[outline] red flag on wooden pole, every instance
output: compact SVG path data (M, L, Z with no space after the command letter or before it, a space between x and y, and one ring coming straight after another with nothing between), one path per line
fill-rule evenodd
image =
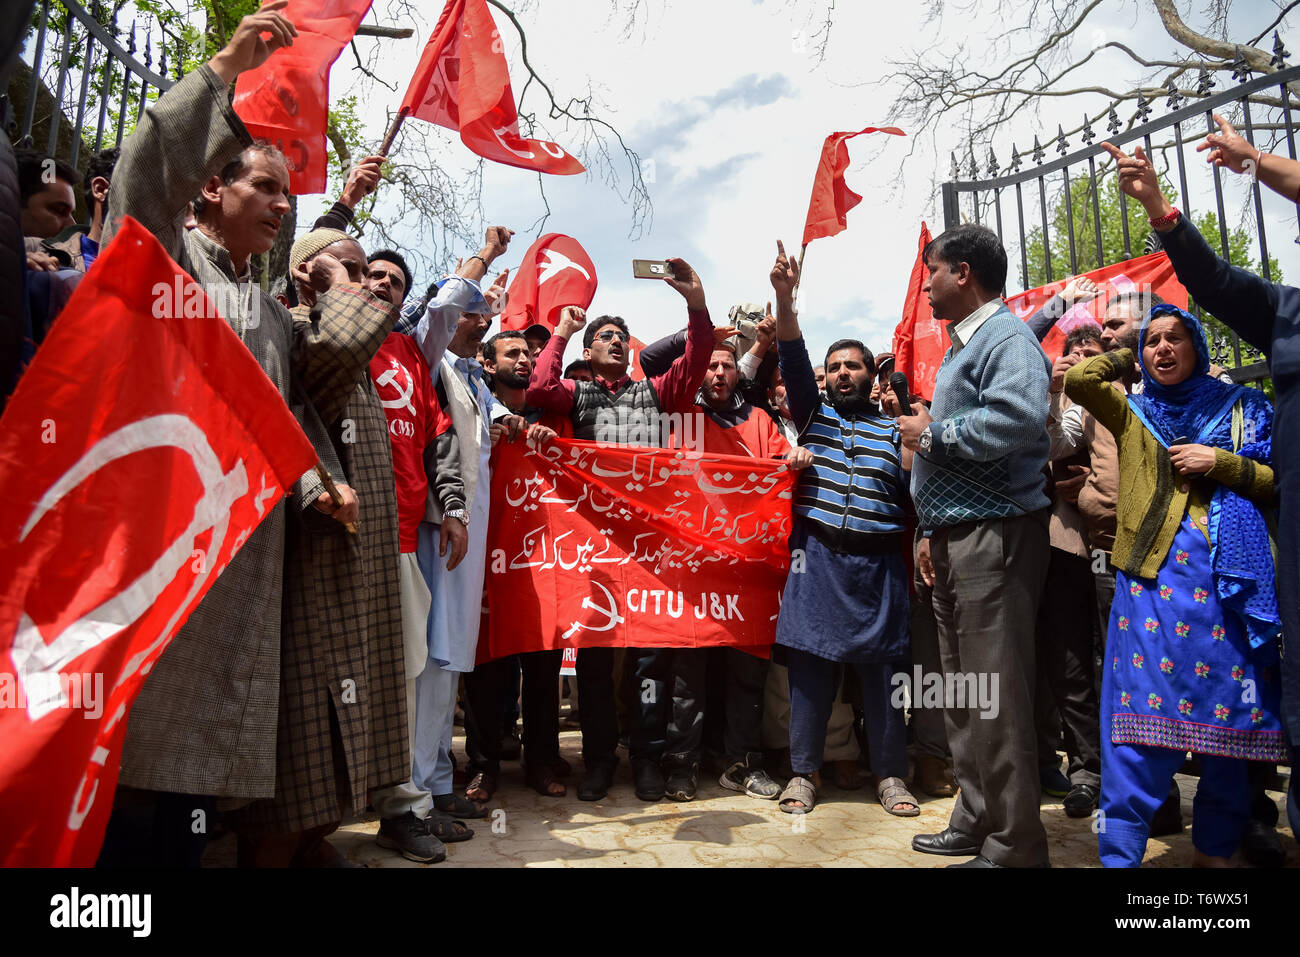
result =
M932 399L934 382L938 367L950 343L946 332L932 314L928 296L922 293L926 270L922 252L932 239L927 225L923 220L918 240L917 255L909 279L901 320L895 330L893 344L896 371L904 373L908 378L910 391L928 400Z
M204 293L139 223L128 217L56 321L0 420L0 617L0 865L92 867L98 855L114 796L129 710L154 663L247 538L317 456L277 390Z
M585 166L555 143L525 138L519 132L518 117L500 37L485 0L449 0L432 33L403 100L401 113L459 132L464 145L480 156L500 163L547 173L566 175L584 172Z
M895 127L868 127L855 133L837 132L828 135L824 142L810 200L803 238L805 247L812 239L832 236L845 229L847 212L859 203L862 197L848 188L843 177L850 163L846 140L868 133L879 132L902 136L907 134Z
M328 77L332 64L354 36L373 0L291 0L281 12L299 31L291 46L277 51L260 67L238 76L233 106L253 136L270 140L284 153L289 164L291 191L298 195L324 192L327 182Z
M535 323L543 325L553 332L563 306L578 306L585 309L590 305L597 288L597 277L594 263L577 240L561 233L544 234L526 251L509 290L508 303L502 314L502 330L522 330Z

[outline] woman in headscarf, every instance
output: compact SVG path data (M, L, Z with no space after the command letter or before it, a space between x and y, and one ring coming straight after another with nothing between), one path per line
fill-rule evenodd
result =
M1272 407L1264 393L1211 378L1206 340L1196 317L1169 304L1153 307L1138 335L1143 391L1127 397L1110 382L1133 371L1131 350L1113 351L1076 365L1066 376L1065 391L1116 435L1120 458L1118 525L1112 560L1118 569L1108 633L1102 692L1102 783L1099 852L1106 866L1140 866L1152 818L1189 750L1200 758L1201 776L1194 804L1193 841L1197 866L1222 865L1234 853L1248 821L1247 760L1274 762L1285 758L1277 670L1279 632L1273 556L1264 512L1274 503L1271 458Z

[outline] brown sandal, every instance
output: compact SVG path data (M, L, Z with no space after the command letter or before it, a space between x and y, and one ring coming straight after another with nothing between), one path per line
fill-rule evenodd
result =
M550 797L567 797L567 787L558 778L555 767L550 765L544 765L533 768L529 768L526 774L526 783L538 793L543 796Z
M473 776L465 788L464 797L481 807L491 800L497 788L497 775L492 773L480 771ZM462 817L470 815L456 815Z

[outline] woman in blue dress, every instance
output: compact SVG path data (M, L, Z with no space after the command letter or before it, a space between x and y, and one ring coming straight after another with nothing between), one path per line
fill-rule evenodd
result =
M1206 340L1194 315L1165 304L1150 312L1139 335L1143 390L1127 397L1110 382L1132 371L1134 359L1129 349L1108 353L1079 364L1067 375L1066 390L1116 436L1120 458L1118 525L1112 560L1118 570L1109 626L1102 689L1102 788L1098 825L1100 858L1106 866L1137 866L1142 862L1151 821L1187 751L1200 757L1201 776L1194 804L1193 841L1197 865L1223 864L1234 852L1248 824L1247 761L1285 760L1277 668L1280 628L1276 601L1274 563L1265 513L1274 500L1271 449L1272 407L1264 393L1211 378Z

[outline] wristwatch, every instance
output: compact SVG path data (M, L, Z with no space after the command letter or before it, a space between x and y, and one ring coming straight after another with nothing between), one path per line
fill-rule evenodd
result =
M931 450L933 442L933 434L929 425L919 434L918 441L919 451L928 453Z
M463 525L468 526L468 516L464 508L455 509L444 512L444 517L449 518L453 518L459 520Z

